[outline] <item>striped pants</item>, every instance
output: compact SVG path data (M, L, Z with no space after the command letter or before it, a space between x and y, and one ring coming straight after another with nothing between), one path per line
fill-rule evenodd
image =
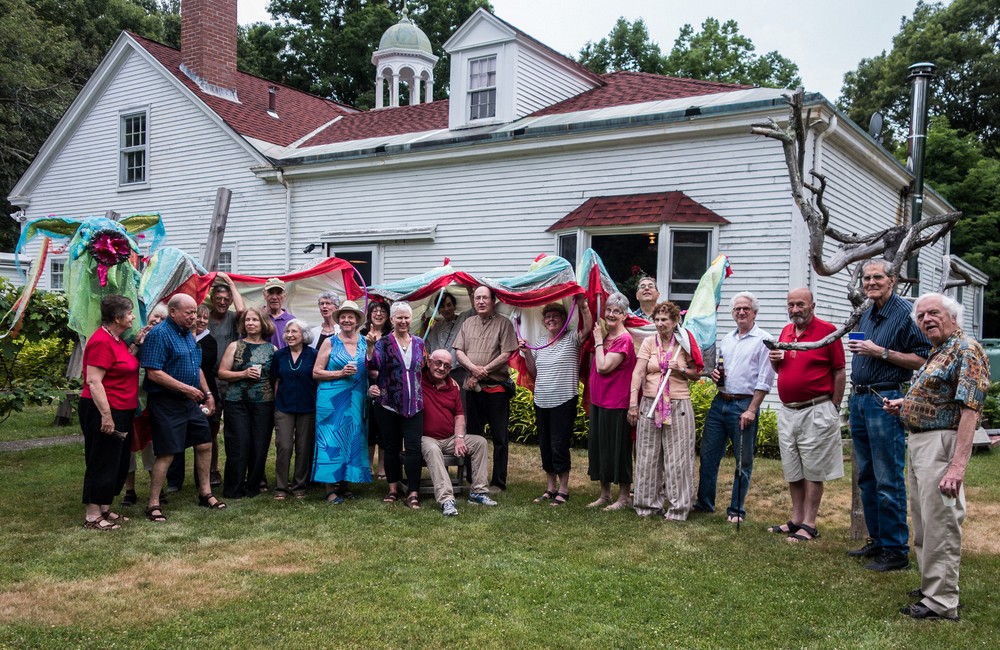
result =
M694 502L696 489L695 472L695 417L690 399L671 399L671 424L656 428L653 418L647 417L653 402L652 398L644 396L641 401L637 430L634 493L634 504L636 512L641 516L649 516L663 511L665 519L686 520Z

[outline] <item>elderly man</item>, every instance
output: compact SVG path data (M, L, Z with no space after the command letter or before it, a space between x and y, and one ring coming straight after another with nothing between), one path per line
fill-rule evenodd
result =
M296 317L283 308L286 300L285 282L273 276L265 281L263 292L266 305L266 313L275 326L275 332L268 341L280 349L286 346L283 334L286 324Z
M905 476L904 471L906 440L899 419L889 416L883 409L883 397L892 400L902 397L901 385L911 379L914 370L922 366L931 346L911 318L909 303L893 293L896 280L889 263L883 260L873 260L864 263L862 281L866 296L873 301L872 307L864 313L848 343L849 349L853 354L851 377L853 389L850 399L850 427L857 467L860 492L869 537L865 545L848 553L851 557L870 558L865 569L882 572L905 569L909 566Z
M839 412L846 385L844 346L839 339L812 350L772 350L768 356L777 375L778 393L783 405L778 416L779 445L785 479L788 483L792 506L791 518L787 523L770 527L769 532L786 535L793 542L811 541L819 536L816 526L816 518L824 490L824 482L843 477L844 471ZM811 291L805 287L789 291L786 304L790 322L778 337L781 342L810 342L819 341L837 329L833 324L814 317L815 304Z
M660 295L657 288L655 277L645 276L640 279L635 295L639 303L639 307L632 311L632 315L653 322L652 312L656 305Z
M214 510L227 507L212 494L209 479L211 448L211 435L208 418L216 408L204 374L200 368L201 354L192 332L197 316L197 305L194 299L184 294L177 294L168 301L169 317L147 333L141 352L141 365L146 371L144 388L147 392L155 460L151 475L150 497L146 513L148 520L156 522L166 522L159 501L167 470L176 454L183 453L187 447L194 446L200 505Z
M493 470L490 490L496 492L507 489L509 396L506 389L510 382L508 359L518 346L512 322L495 312L495 297L492 289L486 286L478 286L473 293L474 315L465 320L454 343L455 356L469 374L463 387L466 391L465 401L469 434L484 435L486 423L490 426L494 447Z
M727 510L727 522L738 523L744 521L746 514L744 506L752 471L754 445L756 440L760 405L773 384L775 373L768 359L768 350L763 343L770 336L755 324L760 302L751 292L740 292L731 299L732 314L737 327L719 341L719 353L724 362L724 376L717 365L710 376L720 386L706 417L701 447L701 460L697 498L693 510L700 512L714 512L719 465L730 440L737 458L737 469L735 473L730 504Z
M966 515L966 502L963 484L974 436L990 385L990 367L983 348L960 329L962 307L952 299L936 292L918 297L913 309L913 319L934 346L926 363L919 369L904 399L885 400L885 410L891 414L899 414L909 433L909 478L914 547L921 573L921 587L910 594L920 600L901 609L901 613L916 619L940 618L958 620L959 596L958 582L961 554L962 524Z
M458 516L451 480L444 462L444 454L451 454L458 457L470 456L472 468L472 484L468 499L469 503L490 506L498 504L488 496L487 475L487 463L488 445L486 439L479 435L466 434L465 418L458 383L449 376L452 368L451 353L445 349L437 349L430 355L429 364L422 376L424 407L422 454L434 485L435 499L441 506L443 516Z

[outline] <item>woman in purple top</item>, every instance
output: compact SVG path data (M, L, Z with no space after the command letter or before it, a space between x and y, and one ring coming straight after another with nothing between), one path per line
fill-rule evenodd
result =
M590 375L591 408L588 443L589 475L592 480L600 482L601 490L599 498L587 506L592 508L604 506L604 510L617 510L631 506L629 495L632 479L632 449L631 430L627 420L631 378L636 362L636 355L633 339L625 327L629 306L628 299L617 291L608 297L604 314L607 330L605 335L601 323L596 323L593 332L595 344L595 359ZM611 503L611 482L619 484L618 499Z
M421 372L424 360L424 340L410 334L412 311L407 302L396 302L391 307L389 316L394 330L369 346L370 369L377 372L377 385L372 387L370 394L376 397L381 407L376 412L386 457L385 466L389 491L384 501L391 504L399 499L398 484L401 478L400 443L404 443L408 495L406 501L410 508L419 509L419 483L422 463L421 446L423 423L423 400L421 386ZM368 336L374 338L371 331Z

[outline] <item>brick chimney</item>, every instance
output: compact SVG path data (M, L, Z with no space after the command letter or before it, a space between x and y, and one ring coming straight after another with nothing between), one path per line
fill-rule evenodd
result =
M181 70L199 86L202 91L238 102L235 87L237 52L237 0L181 0L181 49L182 59Z

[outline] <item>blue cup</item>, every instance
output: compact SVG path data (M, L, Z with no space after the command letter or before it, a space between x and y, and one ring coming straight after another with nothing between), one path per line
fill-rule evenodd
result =
M850 332L848 335L850 341L861 341L865 340L865 332Z

